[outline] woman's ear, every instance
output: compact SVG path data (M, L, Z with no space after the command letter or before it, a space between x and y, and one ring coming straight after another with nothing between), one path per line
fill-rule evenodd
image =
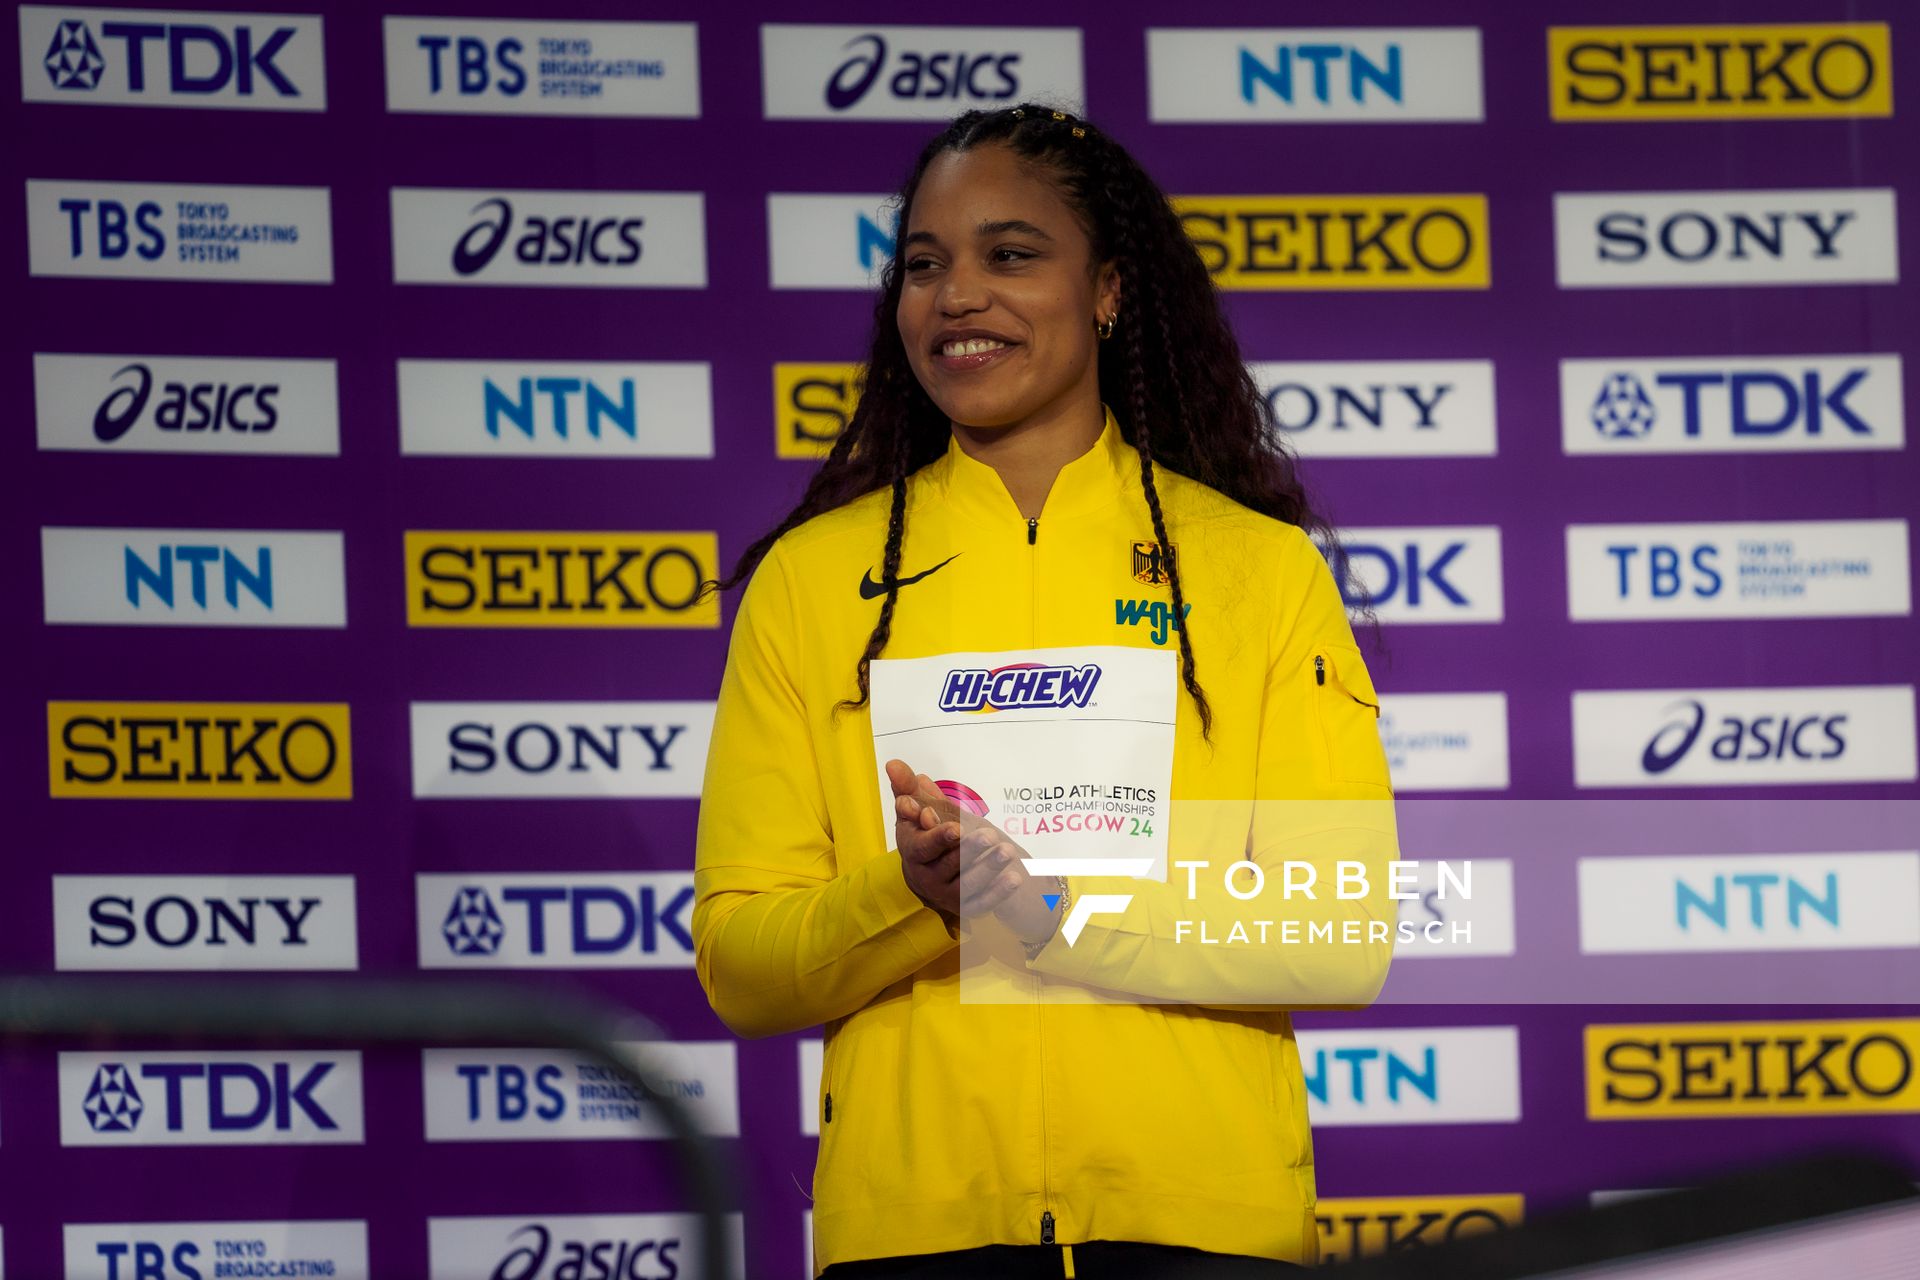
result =
M1115 316L1121 303L1120 292L1121 282L1116 259L1100 264L1096 274L1096 312L1098 317L1110 317Z

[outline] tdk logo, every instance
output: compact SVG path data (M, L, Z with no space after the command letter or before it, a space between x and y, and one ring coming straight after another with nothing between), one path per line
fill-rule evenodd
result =
M342 627L346 624L342 535L337 532L50 528L41 530L46 622L131 625L287 627Z
M1709 360L1561 361L1562 445L1569 454L1633 452L1777 452L1899 448L1904 440L1900 356L1863 355L1797 358L1764 357Z
M1894 197L1889 189L1811 189L1801 190L1627 194L1556 194L1554 198L1558 284L1562 287L1705 286L1804 283L1897 283L1899 272L1893 225Z
M1517 1031L1512 1026L1371 1031L1301 1032L1298 1045L1311 1116L1315 1124L1394 1124L1460 1122L1512 1122L1520 1120Z
M59 1063L62 1145L250 1145L302 1143L358 1143L363 1141L360 1060L358 1053L161 1052L134 1054L61 1053Z
M957 669L946 673L939 698L940 710L951 712L1073 707L1086 708L1102 674L1099 665L1053 666L1036 663L1021 663L993 669Z
M419 963L422 968L649 968L690 967L694 956L689 926L694 892L689 872L639 872L625 875L419 875L416 880Z
M1367 602L1384 622L1499 622L1503 616L1500 530L1497 526L1469 527L1350 529L1341 533L1338 545L1327 553L1336 569L1344 562L1351 582L1342 582L1350 607Z
M1481 120L1482 114L1480 35L1475 28L1238 30L1213 28L1148 29L1150 117L1157 122L1228 122L1280 124L1328 121Z
M1576 692L1573 696L1576 782L1581 786L1753 785L1798 782L1909 781L1915 779L1914 687L1892 685L1678 691Z
M21 6L20 21L23 50L42 48L43 77L24 73L22 100L156 106L319 111L325 109L322 21L319 15L267 15Z
M338 454L338 436L335 362L328 360L242 360L35 354L34 358L36 415L40 449L231 454L285 453Z
M1879 853L1583 857L1578 862L1581 951L1587 953L1759 952L1920 947L1920 852Z
M54 876L55 967L66 970L351 970L357 967L353 877L189 876Z
M1083 97L1079 30L1058 28L874 27L768 24L761 26L765 109L768 118L827 118L911 119L946 118L972 105L988 109L1024 98L1073 102Z

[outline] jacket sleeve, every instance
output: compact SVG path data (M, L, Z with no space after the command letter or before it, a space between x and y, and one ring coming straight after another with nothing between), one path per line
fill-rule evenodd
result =
M716 1013L736 1033L750 1038L804 1029L850 1013L956 944L957 934L907 886L898 852L890 850L872 857L837 856L826 798L799 684L801 638L782 550L777 542L751 579L738 608L719 696L701 796L696 846L693 927L696 972Z
M1332 574L1316 547L1296 528L1280 561L1281 582L1305 583L1303 589L1276 591L1287 603L1275 611L1267 650L1270 660L1260 704L1252 796L1203 801L1175 799L1166 882L1090 876L1069 879L1072 896L1126 895L1131 899L1119 913L1090 915L1073 946L1058 932L1030 963L1038 971L1153 1000L1225 1007L1353 1007L1371 1003L1385 980L1397 915L1386 878L1398 846L1387 763L1377 730L1378 703ZM1226 871L1240 858L1260 865L1265 888L1243 900L1228 893ZM1282 894L1290 873L1297 885L1311 873L1313 894ZM1252 871L1241 867L1231 884L1244 895L1256 884ZM1227 943L1234 921L1243 921L1249 941ZM1180 860L1209 862L1190 874ZM1283 924L1290 920L1296 940L1283 940ZM1216 723L1233 709L1215 703ZM1351 896L1340 896L1342 866ZM1263 942L1256 921L1271 921Z

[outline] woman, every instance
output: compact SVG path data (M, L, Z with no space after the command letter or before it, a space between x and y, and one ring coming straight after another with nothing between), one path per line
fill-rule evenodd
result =
M1387 801L1375 698L1331 573L1304 530L1319 530L1198 258L1163 194L1120 145L1083 119L1030 105L963 115L924 148L902 193L899 245L886 271L859 408L795 510L746 551L726 587L752 573L737 616L716 715L698 834L694 928L699 977L722 1020L744 1037L826 1026L814 1214L816 1264L825 1276L1259 1275L1316 1258L1315 1196L1302 1071L1283 1004L1365 1004L1384 977L1387 947L1259 948L1231 958L1168 945L1172 918L1193 913L1182 882L1126 881L1130 905L1059 936L1070 900L1103 885L1027 875L1020 848L901 759L885 762L895 808L879 809L868 683L871 660L1084 645L1177 649L1180 702L1171 745L1174 799L1220 802L1240 819L1233 856L1260 863L1331 847L1308 823L1246 824L1247 801ZM1316 919L1380 922L1390 910L1377 888L1356 899L1318 902ZM1391 824L1360 820L1342 835L1370 868L1388 856ZM1160 602L1171 627L1140 626L1138 604ZM1018 944L961 950L990 928ZM959 1000L963 975L1001 997Z

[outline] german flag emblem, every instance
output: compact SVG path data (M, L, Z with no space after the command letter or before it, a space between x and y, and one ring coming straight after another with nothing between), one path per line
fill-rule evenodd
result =
M1133 541L1131 545L1131 572L1134 579L1144 584L1158 586L1168 582L1172 565L1173 555L1178 549L1170 543L1164 551L1157 541Z

